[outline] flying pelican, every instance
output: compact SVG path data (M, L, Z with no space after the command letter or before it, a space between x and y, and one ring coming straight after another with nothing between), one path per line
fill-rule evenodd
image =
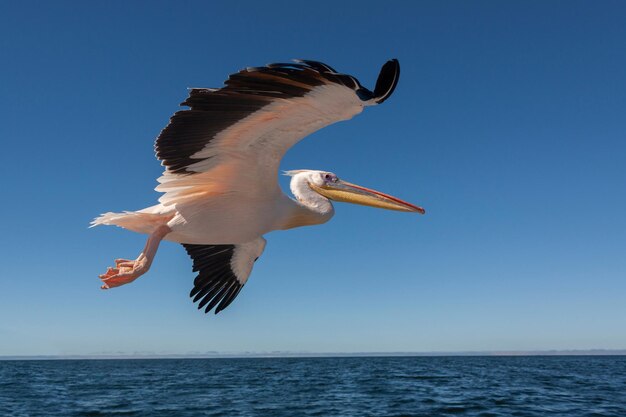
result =
M403 211L425 213L422 208L383 193L343 181L332 172L313 170L286 171L291 177L290 187L295 199L282 193L277 180L280 161L288 149L306 136L330 124L352 118L366 107L382 103L392 94L398 82L400 70L398 61L394 59L383 64L373 92L365 88L352 76L339 73L326 64L305 60L248 68L231 75L220 89L191 89L188 98L181 104L190 108L175 113L155 141L156 156L165 168L156 190L163 193L158 204L135 212L106 213L95 219L91 225L114 225L149 236L142 252L136 260L120 259L101 276L103 290L130 283L149 270L161 239L181 243L193 261L193 270L198 272L190 295L207 314L213 307L216 315L233 301L247 281L254 263L267 245L263 235L271 231L325 223L333 216L334 210L330 200Z

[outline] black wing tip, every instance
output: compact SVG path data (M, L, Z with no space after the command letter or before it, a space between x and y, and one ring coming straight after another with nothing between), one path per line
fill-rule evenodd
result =
M395 89L399 80L400 72L399 60L394 58L386 62L381 69L375 87L374 94L376 103L379 104L389 98Z
M193 260L193 270L200 272L194 281L194 285L189 294L192 302L197 303L197 308L207 314L212 310L217 314L228 307L235 299L243 287L229 266L224 267L223 262L229 263L236 245L229 244L215 245L189 244L183 243L182 245L187 253Z

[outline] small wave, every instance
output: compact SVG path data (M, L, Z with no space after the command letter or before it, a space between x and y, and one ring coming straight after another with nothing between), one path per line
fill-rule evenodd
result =
M433 375L397 375L396 378L404 379L425 380L442 380L455 379L460 378L459 376L455 376Z

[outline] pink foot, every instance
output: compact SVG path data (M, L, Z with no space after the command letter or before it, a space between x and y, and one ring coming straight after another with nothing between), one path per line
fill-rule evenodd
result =
M114 268L109 267L105 274L100 275L99 277L103 282L101 289L108 289L130 283L148 271L149 267L147 258L142 254L136 260L118 259L115 260L116 267Z
M127 284L133 281L148 271L158 248L160 241L172 230L165 224L156 228L149 236L143 251L136 260L118 259L115 260L116 268L109 267L105 273L99 276L103 283L101 289L105 290Z

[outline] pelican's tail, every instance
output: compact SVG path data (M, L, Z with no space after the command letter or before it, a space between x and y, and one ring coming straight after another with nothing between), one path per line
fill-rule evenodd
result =
M90 223L90 227L94 227L100 225L113 225L127 229L135 232L149 234L153 232L159 226L167 223L174 215L170 213L163 213L158 210L159 205L135 212L131 211L127 211L120 213L115 213L111 212L105 213L96 218Z

